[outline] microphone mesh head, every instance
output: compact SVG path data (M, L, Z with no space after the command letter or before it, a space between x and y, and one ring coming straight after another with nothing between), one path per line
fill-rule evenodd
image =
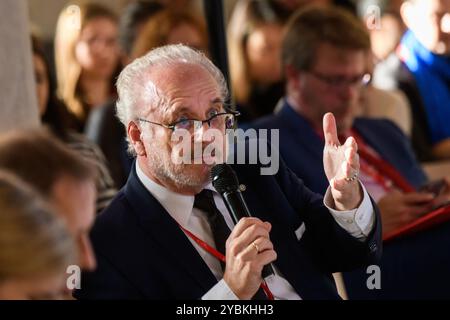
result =
M211 177L212 183L215 189L220 193L222 193L230 191L234 191L239 189L239 183L236 174L232 168L227 164L219 164L214 166L211 170Z

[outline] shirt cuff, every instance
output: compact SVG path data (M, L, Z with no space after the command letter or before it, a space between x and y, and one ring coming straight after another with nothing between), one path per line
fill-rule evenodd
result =
M324 204L328 209L338 224L352 236L362 241L365 241L372 230L375 222L375 218L374 209L372 203L365 187L360 182L363 192L363 200L358 208L347 211L340 211L333 209L334 200L333 200L329 186L324 197Z
M239 299L229 287L223 279L222 279L205 294L202 298L202 300L239 300Z

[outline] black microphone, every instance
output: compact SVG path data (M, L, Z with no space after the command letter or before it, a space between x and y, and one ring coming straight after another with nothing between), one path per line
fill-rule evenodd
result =
M252 217L240 190L237 176L233 169L227 164L218 164L213 167L211 171L211 178L214 188L220 193L229 212L235 224L237 224L240 219L244 217ZM268 264L263 267L262 273L262 277L265 278L274 274L274 270L272 264Z

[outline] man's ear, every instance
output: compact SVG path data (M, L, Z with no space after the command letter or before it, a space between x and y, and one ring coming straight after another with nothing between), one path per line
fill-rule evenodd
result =
M412 3L408 1L404 1L401 6L400 9L400 14L402 19L404 23L407 27L409 29L411 29L413 22L414 24L413 12L414 8Z
M289 82L297 81L298 75L298 71L291 65L287 65L283 68L285 69L286 80Z
M132 121L128 124L127 131L129 139L133 146L135 151L138 156L146 156L146 152L142 137L142 132L139 128L136 123Z
M289 89L298 90L300 83L302 71L297 70L296 68L291 65L287 65L286 67L285 65L285 73L288 91Z

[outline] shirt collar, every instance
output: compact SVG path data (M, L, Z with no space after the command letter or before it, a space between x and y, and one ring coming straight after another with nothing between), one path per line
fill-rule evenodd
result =
M187 228L189 220L193 214L194 196L184 195L172 191L157 183L147 176L141 169L138 161L136 161L136 172L139 179L145 187L156 199L171 216L175 221L183 227ZM204 188L216 192L211 183L210 183Z

